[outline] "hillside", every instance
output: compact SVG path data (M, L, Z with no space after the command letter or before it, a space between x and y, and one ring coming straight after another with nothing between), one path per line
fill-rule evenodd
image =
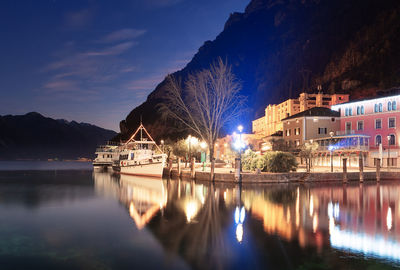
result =
M65 120L56 120L45 117L38 113L33 112L23 115L12 115L0 116L0 160L13 159L46 159L50 158L67 159L75 159L79 157L93 158L95 150L97 145L102 144L116 135L114 131L108 130L92 125L84 123L78 123L74 121L69 122Z
M226 58L233 67L234 72L243 84L242 94L248 97L249 112L239 120L250 130L251 120L261 116L266 105L270 103L277 103L291 97L295 97L302 91L315 92L316 86L320 83L324 92L333 93L349 93L352 98L375 95L382 89L387 89L400 85L400 1L394 0L258 0L254 0L249 3L244 13L235 13L231 14L223 30L214 41L206 41L186 67L173 75L184 78L190 73L209 66L218 57ZM144 123L156 139L183 136L184 132L173 123L164 123L157 112L157 105L162 101L166 81L162 81L143 104L132 110L120 124L123 137L137 127L141 114Z

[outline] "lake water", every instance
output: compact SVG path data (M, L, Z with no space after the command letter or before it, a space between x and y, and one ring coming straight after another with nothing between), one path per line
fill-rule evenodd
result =
M400 267L400 184L385 182L379 185L374 183L339 185L258 185L246 186L197 183L193 181L159 180L117 175L76 169L72 170L48 170L0 171L0 269L391 269Z

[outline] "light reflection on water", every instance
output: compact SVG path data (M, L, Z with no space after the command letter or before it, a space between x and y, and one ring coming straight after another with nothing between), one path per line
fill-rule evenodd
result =
M194 181L152 179L98 172L65 171L54 173L0 173L0 240L0 257L1 269L18 269L23 260L39 269L54 268L63 269L158 269L162 268L177 269L267 269L365 269L369 267L386 268L398 267L400 263L400 183L374 183L339 185L297 185L291 184L242 186L225 184L198 183Z
M153 211L144 213L140 222L133 218L137 227L141 227L153 222L150 227L167 249L178 245L173 251L180 254L194 266L200 268L205 267L200 261L205 259L218 266L233 267L232 262L242 259L243 254L271 252L268 248L256 246L254 238L266 238L266 241L271 241L270 237L278 236L281 246L282 258L293 260L294 264L302 264L309 257L320 257L317 261L323 265L329 266L338 262L324 261L324 254L336 254L335 260L339 261L344 257L357 269L358 261L369 257L371 263L387 263L392 266L398 266L400 255L399 197L400 184L391 183L378 185L374 183L323 186L319 185L298 185L230 186L195 183L194 181L170 180L143 180L142 177L139 181L158 181L158 199L161 203L142 198L134 193L129 197L119 197L125 202L131 200L130 205L152 204L159 206L157 211L163 213L159 216ZM187 235L164 228L164 232L159 232L157 227L172 219L180 220L178 228L189 228ZM256 258L257 262L250 264L257 267L271 264L262 258ZM288 254L288 250L297 249L307 252L300 259L298 254ZM129 177L118 176L120 183L129 182ZM264 236L254 230L259 223L262 227ZM171 237L181 242L172 243L164 240ZM251 224L246 224L245 220L246 212L249 216ZM233 238L240 247L235 246L229 237ZM211 251L219 256L213 256L203 250ZM280 267L287 268L289 264L281 263ZM186 221L179 216L184 214ZM192 253L181 250L190 249ZM360 270L364 267L360 262ZM229 232L232 225L233 233ZM247 262L240 262L248 266ZM226 259L221 262L221 257ZM340 251L340 255L335 250Z

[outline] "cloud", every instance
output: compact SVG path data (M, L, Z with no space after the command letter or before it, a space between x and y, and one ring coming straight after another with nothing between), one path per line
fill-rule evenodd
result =
M75 81L69 80L52 80L54 81L47 82L43 87L47 89L49 89L54 92L66 91L77 90L77 85Z
M65 16L65 25L69 27L82 27L88 25L92 20L94 16L94 13L92 9L82 9L82 10L71 12L66 13Z
M90 56L101 56L118 55L126 51L134 46L139 43L132 41L127 41L129 42L124 42L117 45L106 48L99 51L91 51L84 53L83 54L83 55Z
M110 43L123 41L127 40L131 40L136 38L142 35L146 32L146 30L142 30L126 28L127 29L123 29L115 31L107 35L101 39L100 38L99 42L104 43Z

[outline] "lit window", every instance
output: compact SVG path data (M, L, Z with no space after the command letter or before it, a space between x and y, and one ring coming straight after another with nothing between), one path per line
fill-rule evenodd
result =
M375 142L376 146L380 146L378 145L382 143L382 139L381 135L377 135L375 138Z
M382 127L382 123L381 119L376 119L375 122L375 129L381 129Z
M391 145L395 145L395 136L396 135L392 134L390 136L389 144Z
M363 130L363 126L364 122L362 121L358 121L357 124L357 130Z
M393 117L394 118L389 118L389 120L388 124L389 128L395 128L396 124L395 122L395 118Z
M389 100L387 107L387 110L390 111L392 110L392 104Z

